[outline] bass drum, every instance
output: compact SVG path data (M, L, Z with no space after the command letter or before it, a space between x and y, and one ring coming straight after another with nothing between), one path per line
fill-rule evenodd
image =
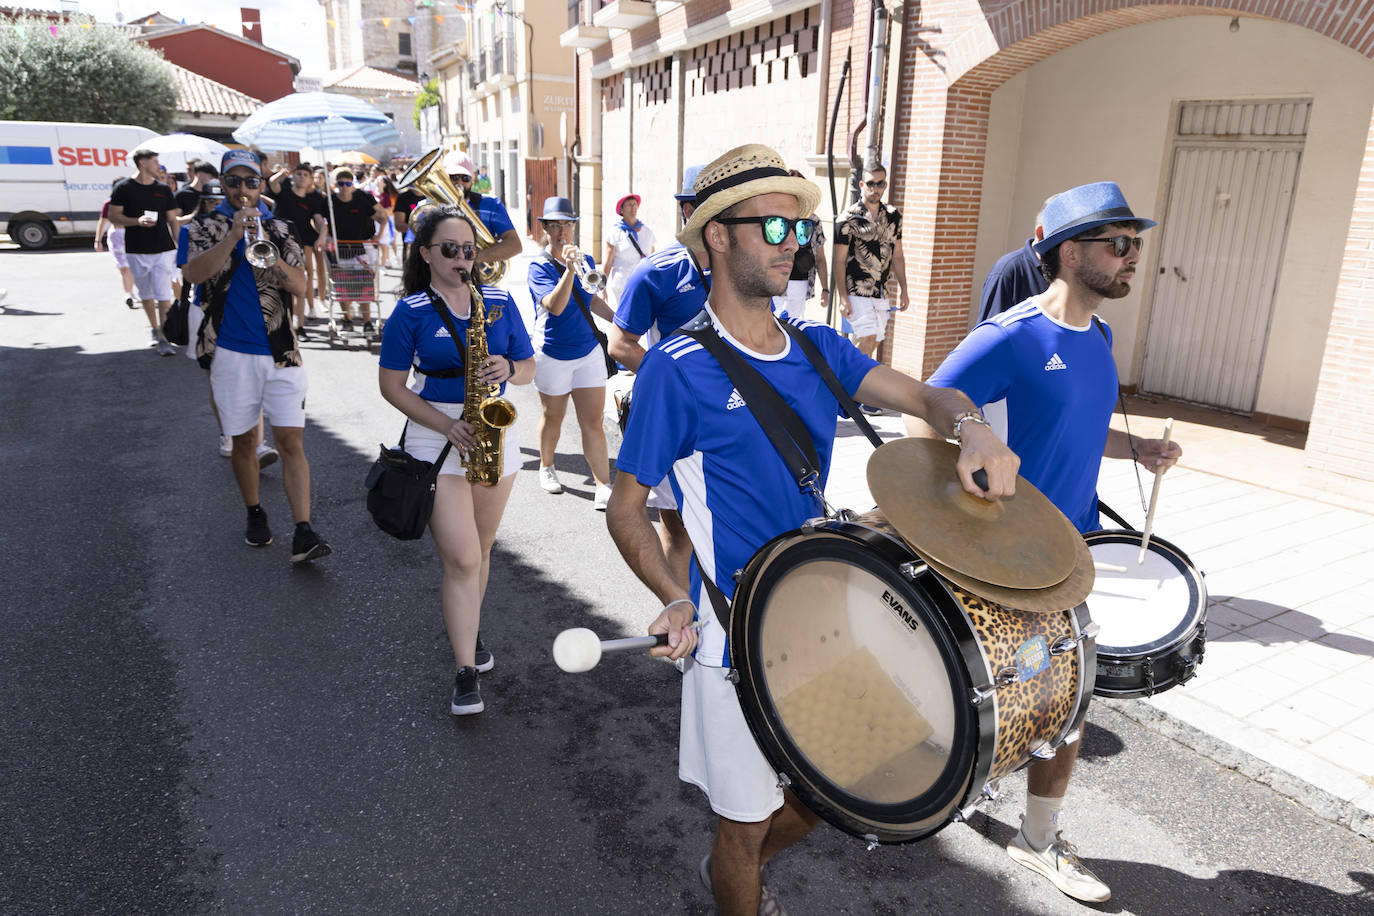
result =
M1087 600L1092 618L1098 625L1095 695L1122 698L1146 697L1164 691L1193 678L1205 652L1207 593L1203 576L1183 551L1166 541L1152 537L1143 562L1139 561L1142 532L1122 530L1089 532L1084 536L1097 568L1093 589Z
M967 815L984 794L995 796L995 780L1077 738L1089 700L1095 652L1084 607L1047 615L1017 611L974 596L932 572L876 511L853 521L822 521L778 537L761 548L741 574L730 620L731 663L745 717L767 760L805 804L836 827L874 843L918 840Z

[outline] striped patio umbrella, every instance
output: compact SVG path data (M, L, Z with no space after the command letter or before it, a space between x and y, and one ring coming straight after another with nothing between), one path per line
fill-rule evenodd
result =
M363 100L344 94L320 92L304 92L289 95L266 104L246 120L232 135L241 143L273 150L297 150L307 147L322 149L348 149L367 144L382 144L399 140L399 133L387 116Z

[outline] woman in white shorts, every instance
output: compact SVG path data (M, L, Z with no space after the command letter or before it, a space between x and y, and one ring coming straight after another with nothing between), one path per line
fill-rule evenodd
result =
M536 356L535 384L540 396L542 409L539 427L540 485L547 492L554 494L564 492L553 464L569 399L573 402L581 434L583 453L596 485L593 508L605 512L610 496L608 451L602 418L605 405L606 359L591 318L591 311L610 321L614 314L598 294L582 285L572 266L580 256L588 269L594 267L591 257L580 253L573 243L573 230L578 219L568 198L552 197L546 200L541 224L548 237L548 247L530 264L527 280L543 331L543 342Z
M453 445L439 472L429 529L443 566L442 601L444 621L457 667L450 711L453 716L480 713L484 707L478 683L478 672L492 669L495 661L479 637L480 612L489 572L491 549L522 458L514 427L505 428L501 479L493 485L472 484L466 479L464 462L476 444L473 426L461 419L466 393L465 365L470 355L467 340L473 297L468 278L474 262L475 234L472 224L451 204L430 209L422 218L403 270L404 297L398 302L383 330L378 383L383 397L407 417L403 444L410 456L435 463L446 443ZM513 299L501 289L483 286L479 289L485 302L488 356L475 368L484 385L527 384L535 372L532 345ZM406 386L413 368L414 383Z
M133 299L134 279L129 267L124 243L125 231L123 227L115 227L108 217L109 201L107 200L102 206L95 236L94 250L99 253L102 249L102 239L108 231L108 246L121 276L121 281L126 297L125 303L127 308L136 309L139 304ZM111 185L118 184L118 180Z

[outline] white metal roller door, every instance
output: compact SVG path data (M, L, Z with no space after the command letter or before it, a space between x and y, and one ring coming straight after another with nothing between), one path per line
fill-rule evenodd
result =
M1169 199L1161 230L1161 253L1150 313L1141 381L1143 391L1247 413L1254 410L1288 221L1301 158L1301 137L1306 125L1306 104L1288 103L1202 103L1182 108L1179 134L1208 134L1207 139L1180 136L1175 141Z

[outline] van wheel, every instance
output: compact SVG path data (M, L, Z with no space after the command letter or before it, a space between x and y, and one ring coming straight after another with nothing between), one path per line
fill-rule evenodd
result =
M54 235L52 227L45 222L34 220L26 220L10 227L9 233L12 240L25 250L40 250L48 247Z

